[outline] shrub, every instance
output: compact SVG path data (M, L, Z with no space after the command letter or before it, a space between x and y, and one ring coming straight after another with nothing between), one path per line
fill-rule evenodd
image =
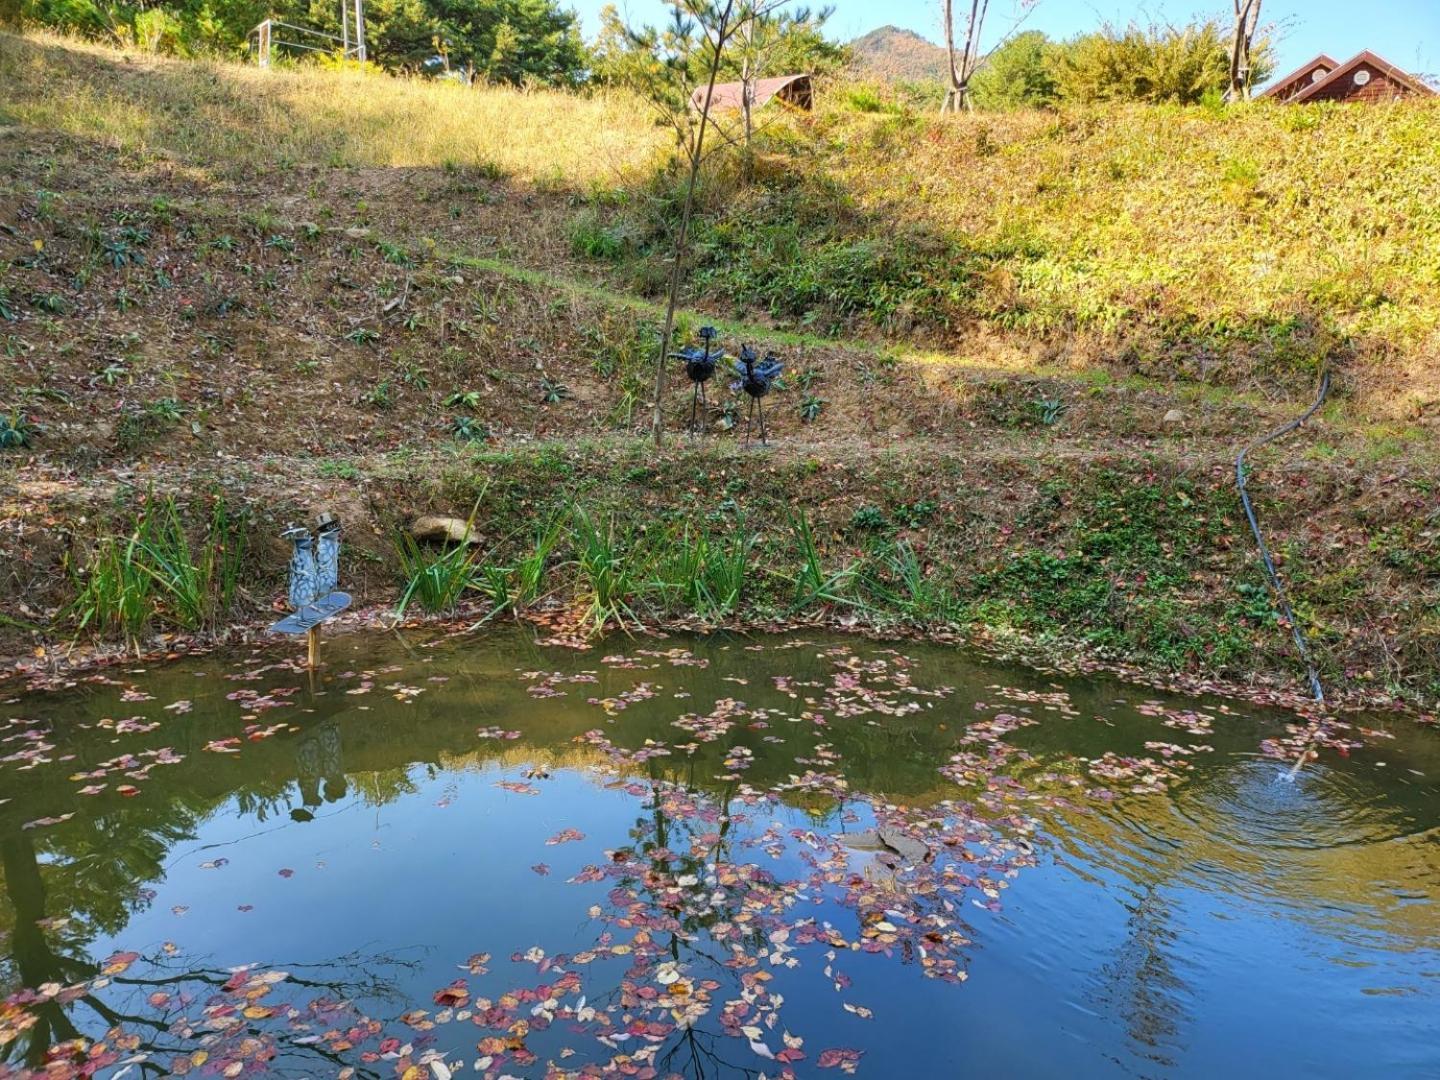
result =
M0 450L29 448L36 433L36 428L24 414L16 411L6 415L0 413Z
M617 261L626 255L628 248L625 233L619 226L607 225L593 209L587 208L572 220L569 229L569 238L572 251L575 255L591 259L606 261Z
M1098 31L1077 37L1061 46L1053 55L1052 71L1060 97L1076 102L1127 101L1158 103L1199 104L1209 91L1224 90L1228 84L1229 34L1218 20L1212 19L1179 26L1130 24L1122 30L1108 24ZM1262 82L1273 66L1269 44L1260 42L1252 57L1253 79Z

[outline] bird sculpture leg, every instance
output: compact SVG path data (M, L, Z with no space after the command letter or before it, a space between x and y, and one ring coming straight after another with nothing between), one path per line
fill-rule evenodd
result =
M748 449L750 442L752 425L755 403L755 399L751 397L747 408L746 425L746 436L744 444L744 448Z
M703 384L696 383L692 397L692 414L690 419L689 428L691 435L695 434L697 429L696 425L696 421L700 391Z
M701 433L704 433L708 427L708 396L706 390L706 383L702 381L699 385L700 411L699 428Z
M757 399L757 405L759 413L760 441L762 446L768 446L763 407L763 399Z

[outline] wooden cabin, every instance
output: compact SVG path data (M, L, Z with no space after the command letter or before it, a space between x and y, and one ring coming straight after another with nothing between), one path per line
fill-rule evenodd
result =
M1320 54L1306 64L1277 80L1257 96L1261 98L1271 98L1280 102L1288 102L1299 93L1327 76L1341 64L1327 54Z
M756 80L751 109L759 109L772 100L778 100L789 106L807 111L811 110L813 102L812 82L810 74L792 74ZM737 81L715 84L711 101L711 110L728 109L740 110L743 105L744 83ZM697 110L703 108L707 88L701 86L692 93L691 104Z
M1377 103L1408 97L1433 95L1437 92L1417 77L1390 63L1371 51L1364 50L1342 64L1323 54L1273 83L1258 96L1289 104L1325 101Z

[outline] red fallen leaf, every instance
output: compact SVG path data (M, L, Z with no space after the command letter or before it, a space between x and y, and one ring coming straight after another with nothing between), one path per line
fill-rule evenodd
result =
M134 797L140 795L140 789L132 785L120 785L115 789L116 793L124 797Z
M457 979L450 985L436 992L433 997L435 1003L443 1007L456 1007L463 1006L469 999L469 991L464 981Z
M822 1051L817 1060L817 1067L825 1068L841 1067L847 1071L853 1071L855 1065L863 1055L862 1051L844 1048L832 1048Z
M512 781L505 781L501 782L495 782L495 786L514 793L524 795L539 795L540 791L532 786L524 783Z
M402 1044L398 1038L390 1037L381 1041L379 1045L379 1053L385 1054L393 1053L399 1050Z
M537 874L541 876L547 876L550 872L550 867L544 863L540 863L532 866L531 869Z
M141 955L136 952L116 952L106 960L102 968L102 974L109 976L124 973Z

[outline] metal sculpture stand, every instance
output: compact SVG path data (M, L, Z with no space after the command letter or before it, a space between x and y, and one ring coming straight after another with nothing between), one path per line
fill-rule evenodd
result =
M320 666L320 627L322 623L348 608L352 601L351 595L337 590L341 524L332 516L323 514L314 535L302 526L291 526L281 535L292 542L288 596L293 613L270 626L272 632L294 635L305 634L307 643L307 669L313 672Z
M750 445L752 421L753 417L758 413L760 433L760 443L761 447L768 446L767 434L763 412L763 400L757 397L751 397L746 420L746 436L744 444L744 448L748 449Z
M705 326L699 330L702 347L688 346L669 354L671 359L678 359L684 362L686 376L691 380L694 387L692 395L692 410L688 430L692 436L703 433L708 413L708 399L705 384L714 374L719 361L726 359L722 351L712 351L712 345L719 333L714 327Z
M692 411L689 428L690 434L695 435L703 434L705 429L705 418L708 414L708 403L704 382L696 382L692 403Z

